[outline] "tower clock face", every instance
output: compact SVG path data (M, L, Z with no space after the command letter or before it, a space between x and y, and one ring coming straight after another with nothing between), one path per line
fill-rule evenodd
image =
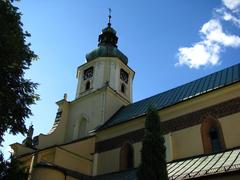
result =
M128 76L129 76L127 72L125 72L122 68L120 71L120 79L126 83L127 85L128 81Z
M93 75L93 67L91 67L85 70L84 71L83 79L85 80L91 78Z

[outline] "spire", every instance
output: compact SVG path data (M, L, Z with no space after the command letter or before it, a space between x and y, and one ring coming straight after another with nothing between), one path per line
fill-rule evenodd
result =
M112 46L117 47L118 36L117 38L116 33L116 32L111 26L111 17L112 19L111 12L111 8L109 8L108 23L107 27L103 29L101 34L99 36L98 41L98 43L99 41L98 46Z
M108 11L109 10L108 20L107 27L103 29L102 30L101 34L99 35L98 42L98 47L86 55L86 58L87 62L94 60L99 57L116 57L120 59L124 64L126 64L128 63L128 59L117 47L118 37L116 36L116 32L111 26L111 18L112 18L111 14L111 10L109 7Z
M109 14L108 19L109 17L108 27L111 27L111 8L109 8Z

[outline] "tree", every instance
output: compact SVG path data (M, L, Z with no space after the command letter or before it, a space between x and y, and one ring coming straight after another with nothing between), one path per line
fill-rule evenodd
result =
M27 32L23 32L23 25L21 22L21 14L18 10L18 8L13 6L12 1L4 0L6 1L0 0L0 123L0 146L3 141L3 136L5 132L9 130L11 134L15 135L19 133L25 134L27 130L25 123L25 119L31 115L30 105L35 103L39 96L34 92L38 84L31 82L31 80L24 78L24 71L29 68L33 60L37 59L37 55L30 49L30 43L26 43L26 38L31 35Z
M28 131L25 125L25 119L31 115L30 105L34 104L38 97L35 91L37 84L28 79L24 79L24 73L30 66L33 60L37 60L37 56L30 48L30 43L27 43L27 38L31 35L27 32L23 31L23 25L21 21L21 14L18 10L18 8L12 5L14 0L0 0L0 147L2 145L4 133L7 131L15 136L18 133L24 134ZM0 150L0 179L24 179L25 176L22 169L18 168L20 163L16 163L16 160L5 161L2 153Z
M28 174L26 169L23 166L21 162L16 159L14 159L12 155L10 158L10 161L4 160L2 156L0 158L0 179L5 180L26 180L28 178Z
M167 180L168 178L166 163L166 148L164 144L165 142L158 113L154 108L149 108L149 109L146 116L145 127L145 134L142 145L141 158L141 164L138 171L138 176L139 180Z

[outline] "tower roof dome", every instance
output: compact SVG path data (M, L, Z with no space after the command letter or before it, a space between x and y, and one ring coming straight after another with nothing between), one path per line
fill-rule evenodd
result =
M86 58L87 62L91 61L99 57L115 57L119 58L122 62L126 64L128 63L128 59L117 47L118 38L116 35L117 32L111 26L110 20L111 16L109 16L109 22L107 27L103 29L102 30L101 34L99 35L98 42L98 48L95 49L86 55Z
M116 47L107 45L101 46L100 44L100 46L92 51L86 55L86 59L88 63L89 62L99 57L116 57L120 59L124 64L127 64L128 63L128 59L127 56L126 56Z

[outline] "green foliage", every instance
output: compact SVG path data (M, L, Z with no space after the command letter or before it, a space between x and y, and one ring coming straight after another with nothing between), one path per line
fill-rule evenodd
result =
M168 178L166 164L166 148L164 144L165 142L163 135L163 133L161 127L160 119L158 113L155 109L151 108L150 108L147 113L145 124L145 135L143 140L143 144L141 154L141 164L139 168L138 175L139 180L167 180Z
M30 105L35 103L39 96L34 92L38 84L31 82L31 80L24 78L24 71L28 69L31 64L33 60L37 59L37 57L31 49L30 51L30 43L26 43L26 38L31 35L27 32L23 32L23 25L21 22L21 14L18 10L18 8L13 6L11 2L7 0L6 1L0 0L0 123L0 146L3 141L3 136L5 132L9 130L9 132L13 134L22 133L22 134L26 133L25 120L27 118L31 115Z
M4 160L3 155L4 154L0 154L0 179L5 180L26 180L28 176L28 174L25 168L22 167L22 163L18 161L11 156L9 161Z
M0 146L2 145L4 132L8 131L13 134L21 133L25 134L27 130L25 123L25 119L31 115L30 105L35 103L39 96L34 92L37 86L37 84L28 79L24 79L24 71L29 68L33 60L37 59L37 57L31 49L30 51L30 43L26 43L26 38L31 35L27 32L23 32L23 25L21 22L21 14L18 10L18 8L12 5L13 0L10 1L6 0L0 0ZM16 160L12 158L8 161L4 160L2 153L0 151L0 179L9 180L20 179L18 180L26 179L27 176L24 169L19 168L22 166Z

